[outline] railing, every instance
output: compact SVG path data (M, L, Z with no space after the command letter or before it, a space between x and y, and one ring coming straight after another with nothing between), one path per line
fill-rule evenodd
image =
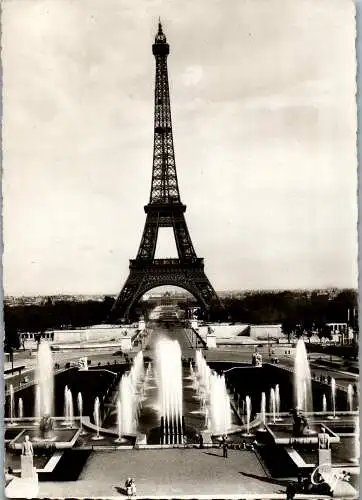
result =
M294 373L294 368L278 363L277 365L273 365L271 366L276 366L279 368L283 369L292 373ZM323 380L318 380L312 377L311 380L311 382L315 382L324 384L328 386L330 386L330 382ZM340 390L344 392L347 392L347 387L336 383L336 389ZM271 363L265 362L265 364L269 364Z
M148 266L152 267L156 266L164 266L177 267L181 265L184 267L186 266L195 267L203 266L204 258L193 257L192 258L186 259L182 261L179 259L168 258L160 259L152 259L148 260L136 259L130 259L130 266L135 268Z

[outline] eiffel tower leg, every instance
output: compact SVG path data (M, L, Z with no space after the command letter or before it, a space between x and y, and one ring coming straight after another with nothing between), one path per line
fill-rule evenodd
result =
M131 270L129 275L116 301L111 310L110 317L113 321L124 319L128 320L131 307L134 302L135 298L139 296L139 291L141 287L142 283L144 279L144 272L140 271Z

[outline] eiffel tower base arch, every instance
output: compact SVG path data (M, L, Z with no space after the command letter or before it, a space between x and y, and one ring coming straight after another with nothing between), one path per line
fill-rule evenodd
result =
M202 310L207 314L213 306L219 306L219 299L208 279L204 271L203 258L196 258L194 262L182 263L177 259L155 259L149 264L135 260L130 260L130 272L121 292L116 301L113 307L111 315L115 321L122 319L129 319L132 311L143 295L148 291L156 287L166 285L177 286L186 290L194 296Z

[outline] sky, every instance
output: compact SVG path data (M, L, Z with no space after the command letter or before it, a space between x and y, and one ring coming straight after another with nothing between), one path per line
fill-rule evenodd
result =
M196 253L205 259L205 272L216 290L243 289L350 287L357 286L357 204L354 1L348 0L186 0L4 0L2 22L3 108L3 182L4 288L7 295L118 293L128 275L128 260L136 256L145 221L143 206L148 203L152 174L154 58L151 49L160 15L170 47L168 63L176 163L181 199L187 206L186 219ZM170 232L161 231L156 256L176 256Z

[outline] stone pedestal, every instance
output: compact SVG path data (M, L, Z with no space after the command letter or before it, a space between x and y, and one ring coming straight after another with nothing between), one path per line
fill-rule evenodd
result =
M318 452L318 465L324 465L323 470L327 471L325 472L330 472L332 467L331 458L331 449L319 449ZM326 470L329 469L328 471Z
M33 456L31 455L21 455L21 479L37 479L37 476L36 469L33 465Z
M123 336L121 339L121 347L122 351L130 351L132 348L132 340L130 336Z
M206 342L207 348L215 348L217 347L216 340L216 336L213 334L207 334L206 338Z

